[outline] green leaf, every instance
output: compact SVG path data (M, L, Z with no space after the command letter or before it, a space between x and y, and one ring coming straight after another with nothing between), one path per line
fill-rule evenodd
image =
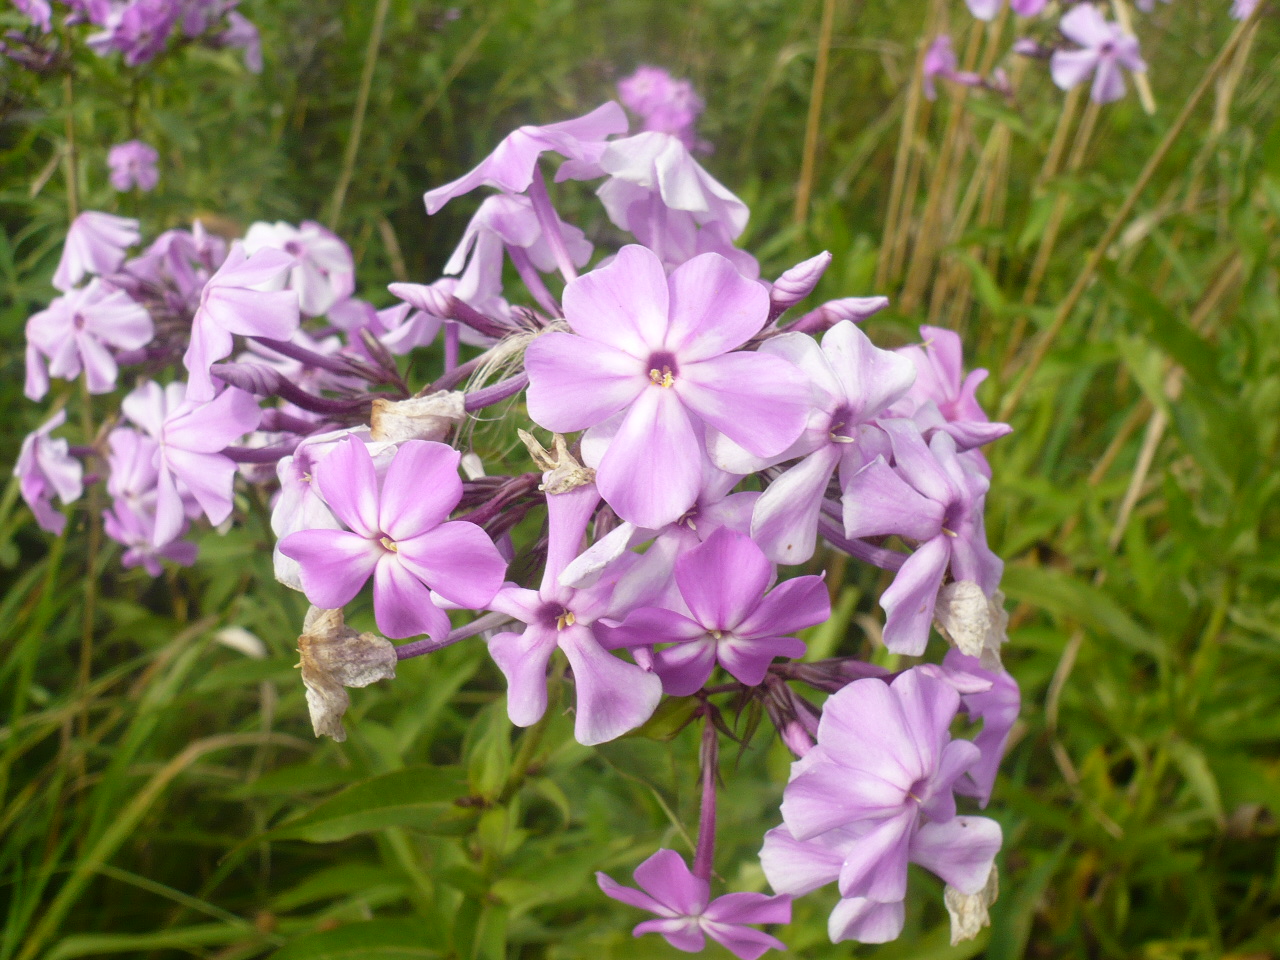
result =
M488 800L496 800L507 781L512 763L511 736L511 724L507 716L505 699L500 699L488 704L471 725L470 732L475 735L466 749L468 781L472 792Z
M304 935L292 941L271 956L271 960L430 960L441 956L440 952L426 945L432 940L430 930L425 924L403 920L375 920L350 924L336 929Z
M299 816L267 832L259 840L299 839L317 843L330 842L391 827L409 827L437 833L453 833L474 815L456 806L454 802L466 793L459 771L455 768L435 767L414 767L379 776L353 785Z
M1225 816L1217 780L1210 768L1204 753L1197 747L1183 740L1175 739L1168 744L1169 753L1186 779L1189 786L1200 800L1208 814L1220 825L1225 825Z

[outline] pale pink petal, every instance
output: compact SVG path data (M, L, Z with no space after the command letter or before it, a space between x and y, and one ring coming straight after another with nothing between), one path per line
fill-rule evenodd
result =
M677 917L679 918L649 920L639 923L633 930L633 936L637 937L650 933L657 933L663 936L672 947L685 952L694 953L702 951L705 947L705 935L695 919L690 917Z
M949 538L940 535L920 545L899 570L892 584L882 594L880 604L887 614L883 635L886 647L892 652L915 656L921 655L926 647L937 595L950 557Z
M1059 25L1060 32L1069 39L1085 47L1099 47L1115 39L1113 26L1107 22L1099 10L1090 3L1083 3L1074 7L1063 16Z
M221 524L230 514L233 506L232 495L237 464L225 457L217 454L196 453L171 447L165 450L164 455L169 470L186 485L212 524Z
M797 631L826 621L831 614L830 596L822 576L806 575L784 581L771 590L749 615L734 628L736 635L751 637L785 637Z
M971 895L979 892L986 885L996 855L1002 844L1002 832L999 824L989 818L960 816L942 823L927 823L921 826L912 840L910 848L910 859L931 871L962 893Z
M831 830L861 820L896 814L907 800L906 789L867 773L851 776L850 771L834 763L815 764L797 776L788 784L781 806L783 818L792 835L799 840L807 840Z
M881 456L845 482L842 499L845 536L851 539L896 534L916 540L926 540L940 534L944 511L941 505L923 496L888 466Z
M633 888L619 884L606 874L598 871L595 875L600 889L606 896L630 906L666 917L672 915L672 911L647 894Z
M896 786L903 797L915 782L930 772L916 753L904 749L904 745L914 744L902 711L900 697L884 682L874 677L851 682L826 702L819 725L818 736L836 762L873 775Z
M392 553L384 551L378 559L374 574L374 586L373 595L376 621L379 629L387 638L400 639L426 634L433 640L442 641L451 629L448 615L434 604L430 590Z
M806 894L837 879L844 859L842 852L819 841L802 842L795 839L786 826L780 826L766 832L760 856L761 865L772 888L787 895L798 896Z
M303 592L315 606L325 609L339 609L354 599L373 572L382 553L381 549L369 540L347 531L325 530L304 530L289 535L280 542L281 553L299 562Z
M378 480L372 458L363 442L349 436L337 443L332 451L323 457L314 467L314 478L326 502L338 518L359 535L367 539L375 539L379 534L379 495Z
M494 543L481 527L466 521L450 521L412 538L398 542L398 554L402 563L444 599L469 609L482 609L492 600L502 584L506 569L506 564Z
M655 350L663 349L668 326L669 292L666 274L658 257L646 247L633 244L623 247L607 266L594 270L569 283L565 288L563 302L566 319L575 332L591 340L610 345L643 361Z
M770 949L786 951L786 944L769 934L751 927L734 924L721 923L703 918L701 925L706 934L718 942L741 960L756 960Z
M596 481L600 493L621 518L646 528L657 529L676 520L695 503L700 484L702 452L690 419L674 390L650 385L643 390L626 415L598 468Z
M649 719L662 697L662 683L658 677L605 651L586 627L577 624L559 632L558 642L572 666L575 689L575 737L579 743L590 746L611 740L639 726Z
M709 902L709 882L694 876L681 855L669 849L660 849L638 866L634 872L634 879L641 888L678 915L688 916L701 914Z
M460 452L444 444L419 440L410 440L401 444L395 454L382 485L382 494L378 509L378 528L395 541L408 539L433 528L445 521L462 496L462 483L458 473Z
M700 689L710 676L716 664L717 643L704 633L698 637L658 651L654 655L654 669L661 678L664 692L672 696L688 696Z
M525 351L525 365L530 380L527 397L530 418L546 429L561 433L578 431L602 422L632 403L650 384L647 370L636 358L609 345L566 333L554 332L539 336Z
M737 352L696 363L682 365L676 376L675 390L689 409L713 427L756 456L769 457L782 453L802 434L811 406L810 390L804 374L788 361L767 354Z
M547 667L551 656L556 648L556 633L554 629L533 625L520 634L509 632L500 633L490 639L488 645L490 654L505 677L508 685L507 704L509 719L517 726L526 727L536 723L545 713L547 702Z
M864 898L841 899L832 912L828 921L828 934L833 943L849 940L871 944L885 943L895 940L901 935L906 920L903 902L882 903Z
M950 684L917 670L910 670L897 677L891 685L891 693L897 697L907 735L914 744L923 771L931 772L938 766L940 745L946 742L950 725L960 705L959 695Z
M1079 50L1058 50L1053 53L1050 64L1052 79L1060 89L1069 90L1085 81L1098 64L1099 60L1098 53L1090 48Z
M785 924L791 922L791 901L789 897L752 892L736 892L723 895L715 899L702 914L708 919L723 924L758 924L770 923Z
M828 484L842 454L835 444L827 444L787 470L770 483L755 505L751 521L751 535L770 559L782 564L800 564L811 558L816 545L817 529L822 504Z
M909 840L918 815L916 809L912 808L892 818L879 823L850 848L841 870L839 888L842 897L866 897L881 902L901 901L906 894Z
M680 558L675 567L676 582L695 619L708 629L728 630L737 626L758 604L774 576L773 566L750 537L721 527L700 545Z
M706 633L703 626L674 611L653 607L646 607L631 612L621 624L613 627L603 624L596 624L595 630L602 644L609 649L651 646L664 643L676 643L683 644L703 637Z
M663 346L677 355L684 364L705 360L736 349L761 330L769 314L769 295L761 284L743 277L729 260L715 252L697 256L678 267L670 276L670 320Z
M749 686L755 686L761 684L772 661L778 657L793 659L803 656L807 648L803 641L789 637L727 637L716 643L717 658L722 667L737 680Z

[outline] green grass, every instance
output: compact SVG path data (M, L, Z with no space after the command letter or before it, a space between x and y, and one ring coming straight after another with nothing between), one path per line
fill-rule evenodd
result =
M992 929L971 945L949 949L939 885L915 875L903 941L883 948L831 947L824 932L831 891L803 899L785 936L795 956L1256 958L1280 956L1280 457L1280 88L1280 40L1274 2L1143 181L1143 171L1232 32L1224 2L1162 4L1143 31L1157 111L1148 117L1133 95L1098 112L1092 136L1080 139L1074 110L1058 164L1046 168L1066 98L1031 64L1015 105L948 90L929 107L910 91L923 21L945 6L961 52L969 18L961 3L837 3L808 212L792 215L819 39L820 0L617 1L501 0L463 5L455 23L435 4L392 0L340 229L356 251L362 292L381 306L389 280L434 278L473 207L462 201L427 221L419 194L463 171L515 124L561 119L596 105L637 62L655 62L693 80L709 105L701 133L717 146L706 165L753 206L746 242L770 275L824 248L835 256L818 296L889 294L895 305L867 325L880 344L906 343L924 321L961 330L974 363L993 372L981 398L1017 429L990 449L989 538L1008 563L1009 667L1024 689L1024 712L990 810L1006 829ZM88 675L81 674L88 532L87 499L60 540L39 533L10 483L0 510L0 960L117 956L155 958L651 958L677 955L656 938L630 939L636 916L595 891L594 869L622 876L660 843L683 850L696 816L694 739L626 739L593 751L576 745L559 711L543 727L513 732L502 714L501 677L476 643L401 665L397 681L354 692L345 745L312 740L293 648L306 602L272 580L268 533L255 516L226 536L203 534L201 564L158 581L121 569L112 544L99 556ZM247 76L233 54L190 51L135 76L89 56L73 93L82 204L141 216L149 233L203 214L233 224L328 215L365 58L371 4L355 0L246 2L267 43L267 72ZM46 415L21 397L23 322L45 302L65 223L63 86L0 72L0 460ZM761 733L732 768L716 865L738 889L764 888L755 853L776 812L788 756ZM136 131L166 158L157 194L116 199L105 183L105 150ZM830 638L836 652L863 652L882 577L851 564L844 574L857 599ZM269 655L254 660L216 641L227 624L262 637ZM603 219L580 198L565 209L607 244Z

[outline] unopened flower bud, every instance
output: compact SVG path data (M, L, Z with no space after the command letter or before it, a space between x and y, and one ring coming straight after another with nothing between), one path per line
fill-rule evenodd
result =
M787 326L787 330L813 334L823 331L843 320L848 320L857 323L864 320L887 307L889 303L888 297L877 296L873 297L852 297L829 301L803 316L793 324Z
M340 742L347 738L341 720L350 702L345 687L363 687L382 679L394 679L397 659L395 645L373 632L360 634L345 625L342 609L328 610L312 606L307 613L299 640L300 666L314 732L317 737L327 735Z
M998 868L993 864L985 887L976 894L966 895L948 884L944 893L944 903L951 919L951 945L955 946L961 942L974 939L982 928L990 925L989 908L998 898Z
M775 282L770 291L770 320L775 319L787 310L811 294L833 259L830 252L825 251L788 269Z
M465 419L465 395L459 391L441 391L427 396L401 401L375 399L372 404L371 419L371 438L376 441L398 442L413 439L442 441L454 426Z
M446 319L451 316L453 297L448 293L432 285L405 283L393 283L388 286L388 291L414 308L435 317Z

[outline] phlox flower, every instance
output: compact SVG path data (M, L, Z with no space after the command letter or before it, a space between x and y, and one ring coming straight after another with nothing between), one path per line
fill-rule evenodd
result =
M118 191L127 191L136 186L141 191L152 191L158 183L159 175L156 165L159 158L157 151L148 144L136 139L113 146L108 153L108 164L111 170L110 179L112 186Z
M705 107L688 80L676 80L665 69L649 66L641 66L633 73L618 83L619 98L626 107L642 118L645 130L666 133L677 137L690 149L694 149L697 144L693 128Z
M228 27L216 37L218 46L242 49L246 68L252 73L257 74L263 71L263 56L260 32L254 24L237 11L231 10L226 17Z
M755 280L760 270L753 256L733 246L733 241L744 231L749 215L747 205L711 176L695 159L677 137L653 131L608 143L593 170L581 169L583 178L608 174L609 179L596 191L612 222L655 252L669 270L702 253L715 252L731 260L741 273ZM580 168L572 163L565 166L576 171Z
M66 422L66 410L59 410L44 424L24 438L12 473L19 481L19 489L23 499L32 511L41 529L59 536L65 528L66 516L52 507L52 498L56 494L64 506L80 498L83 491L83 468L79 460L70 455L68 440L51 436L52 432Z
M274 224L258 222L251 225L244 238L244 251L251 256L266 248L282 251L294 259L288 272L287 287L296 293L301 312L309 317L322 316L335 304L350 297L354 290L354 261L350 250L340 238L319 224L305 220L298 228L282 221Z
M269 288L287 271L296 266L295 256L267 246L248 256L242 244L235 244L222 265L205 286L201 294L199 307L192 322L191 339L183 361L189 373L187 399L201 401L211 400L217 392L209 370L212 364L230 355L233 345L233 334L263 336L278 340L288 340L298 328L300 318L297 292Z
M803 576L788 580L770 589L775 579L774 568L751 538L723 527L678 559L674 571L682 602L679 610L648 607L631 612L619 626L602 631L607 646L649 647L659 643L673 644L654 655L655 668L668 695L688 696L700 689L718 664L739 681L752 687L761 683L774 657L799 658L807 647L791 633L824 621L830 616L830 599L821 576Z
M490 654L508 681L508 716L517 726L529 726L541 718L547 708L547 669L552 654L560 648L572 668L575 693L575 739L588 746L611 740L647 721L662 697L662 683L656 675L607 652L592 629L600 618L618 614L612 597L613 577L606 577L581 590L560 584L560 574L579 551L586 527L601 497L593 484L587 483L563 493L548 494L548 550L541 583L537 591L506 584L488 606L525 624L523 632L500 632L488 641ZM614 564L613 576L623 571L621 564Z
M528 402L531 419L553 432L566 433L597 427L620 413L623 417L598 466L597 483L604 498L622 518L645 528L659 528L678 519L696 501L701 477L701 431L707 423L757 456L774 456L787 448L802 431L810 400L802 373L787 361L763 353L733 352L761 329L769 313L768 295L762 286L741 276L727 260L715 254L702 254L667 277L659 258L644 246L625 246L611 263L566 285L564 313L573 333L551 332L530 343L524 358L529 377Z
M164 387L149 381L125 396L121 408L128 419L148 433L158 446L154 461L157 471L156 515L152 543L159 548L179 537L185 514L184 493L194 498L212 524L219 524L231 514L236 463L220 453L226 446L255 429L262 414L253 396L237 388L226 388L210 402L193 401L178 382Z
M1135 73L1146 71L1146 65L1140 55L1137 39L1124 31L1118 24L1110 22L1089 2L1070 9L1061 19L1060 30L1070 40L1080 45L1080 50L1056 50L1051 59L1051 71L1054 82L1062 89L1071 89L1093 74L1093 82L1090 95L1095 102L1103 104L1120 99L1126 90L1121 67Z
M149 61L162 51L180 15L179 3L174 0L115 0L107 9L105 18L94 18L106 29L87 38L86 44L102 57L114 50L121 51L125 64L132 67Z
M993 20L1000 10L1003 4L1003 0L966 0L966 4L973 15L980 20L988 21ZM1048 0L1010 0L1011 9L1018 15L1024 17L1030 17L1038 15L1047 6Z
M1020 689L1015 679L1004 670L992 670L983 666L978 658L966 655L955 648L948 652L941 665L924 667L955 688L960 695L963 709L973 723L981 722L981 727L971 740L979 750L979 757L955 784L956 793L976 798L983 809L987 806L1012 728L1020 713L1021 700Z
M950 739L949 728L961 701L952 686L917 667L888 682L873 678L853 681L826 701L818 727L817 744L795 764L782 800L783 825L768 832L760 858L772 888L794 897L836 880L842 898L828 921L831 940L888 941L901 933L909 861L925 867L964 894L977 894L986 884L1002 840L1000 826L990 819L955 815L954 784L978 759L979 748L967 741Z
M94 211L85 211L78 215L69 228L60 261L52 280L53 286L64 292L71 290L87 274L105 275L116 271L124 261L127 248L137 243L141 237L137 220Z
M919 543L879 602L887 614L883 642L894 652L918 656L926 646L938 591L949 568L954 579L974 581L989 595L998 585L1004 564L987 546L983 521L984 498L990 482L956 456L956 445L949 434L938 431L927 445L915 424L905 420L885 420L880 423L892 440L893 468L880 456L850 479L843 496L845 535L850 538L897 534Z
M306 529L290 534L280 542L281 553L299 562L302 587L310 602L323 609L339 609L352 600L372 575L375 616L380 631L393 639L425 634L438 641L451 629L447 613L437 605L436 597L473 610L487 605L501 584L506 564L485 532L473 523L447 520L463 494L458 472L459 452L441 443L413 440L400 444L381 482L366 444L348 436L314 466L315 481L329 508L349 530Z
M15 5L19 11L27 16L35 26L39 28L43 33L49 33L52 27L51 22L52 10L48 0L14 0Z
M1250 17L1259 4L1260 0L1233 0L1230 16L1234 19L1239 20L1243 20Z
M932 101L937 98L936 78L941 77L945 79L953 75L958 68L958 62L950 35L942 34L935 38L926 52L923 62L923 86L926 97Z
M159 577L163 572L162 559L170 560L182 566L193 566L198 552L196 544L176 538L157 546L154 541L154 517L144 510L137 510L124 501L116 500L110 509L103 511L104 533L126 548L121 556L121 563L126 568L142 567L153 577Z
M644 921L633 928L635 937L658 932L672 947L693 954L704 950L707 935L725 947L741 960L756 960L769 949L786 950L786 945L774 937L747 925L766 923L790 923L792 900L788 897L746 892L728 893L711 901L709 881L695 876L680 855L671 850L661 849L638 866L633 875L639 890L621 885L602 872L597 872L596 878L601 891L614 900L656 914L659 919Z
M146 345L154 336L154 327L148 311L123 292L95 279L84 287L72 290L54 300L46 309L35 314L27 321L26 383L25 392L29 399L38 400L48 391L48 374L64 379L74 379L84 370L89 391L95 395L110 392L115 386L118 373L117 363L108 348L133 349ZM48 359L47 374L43 364Z
M483 185L515 194L524 193L532 184L540 154L550 151L588 165L595 164L604 149L606 137L627 131L626 115L619 105L610 101L582 117L542 126L522 126L507 136L492 153L471 171L455 181L427 192L424 198L428 214L434 214L451 199L465 194Z
M811 380L812 404L805 430L791 448L772 460L754 460L716 436L710 444L711 455L722 467L746 474L757 471L774 462L803 458L772 481L755 506L750 533L771 560L794 565L810 559L815 548L819 518L830 477L839 468L841 486L846 489L855 474L877 456L890 454L888 438L876 425L876 420L906 393L917 377L910 360L874 346L866 335L850 321L840 321L825 334L820 347L812 337L801 333L784 333L765 342L759 351L783 358L799 367Z

